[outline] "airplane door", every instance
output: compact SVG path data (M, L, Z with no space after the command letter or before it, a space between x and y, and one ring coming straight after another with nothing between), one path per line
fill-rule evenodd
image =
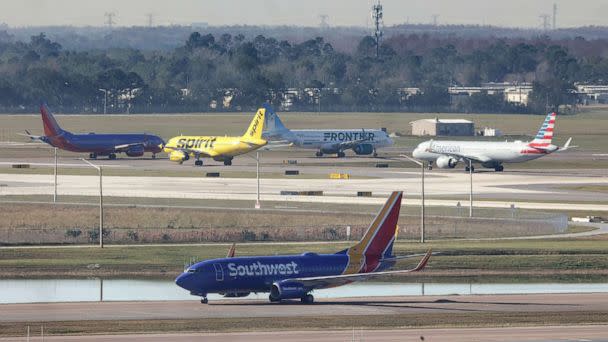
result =
M216 277L216 281L223 281L224 279L223 269L221 265L222 264L215 263L214 266Z

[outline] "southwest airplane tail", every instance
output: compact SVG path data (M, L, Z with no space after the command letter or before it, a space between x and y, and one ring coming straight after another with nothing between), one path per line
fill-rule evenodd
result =
M356 244L345 251L349 258L349 264L345 274L364 273L371 272L377 269L380 264L380 259L391 257L393 244L396 234L398 220L400 211L402 196L402 192L393 192L381 210L374 219L361 240Z
M45 136L50 137L57 136L64 132L61 128L48 108L46 104L42 103L40 107L40 111L42 119Z
M432 254L430 250L424 254L414 254L402 256L393 256L392 250L397 231L397 225L403 192L393 192L370 225L360 241L351 247L334 254L319 254L307 252L300 255L283 255L235 257L234 246L230 250L226 258L205 260L189 266L176 280L177 285L189 291L192 295L201 296L201 303L207 303L207 293L217 293L226 297L244 297L253 292L270 292L269 301L278 302L288 299L299 299L304 303L311 303L315 300L311 293L315 290L334 287L379 276L401 275L419 271L425 267ZM422 256L416 267L404 270L390 270L398 260Z

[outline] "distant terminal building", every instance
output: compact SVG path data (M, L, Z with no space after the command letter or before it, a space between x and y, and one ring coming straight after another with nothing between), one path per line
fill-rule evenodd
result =
M412 135L423 136L475 136L475 131L474 124L472 121L461 119L441 119L435 118L433 119L424 119L413 121L410 123L412 127Z

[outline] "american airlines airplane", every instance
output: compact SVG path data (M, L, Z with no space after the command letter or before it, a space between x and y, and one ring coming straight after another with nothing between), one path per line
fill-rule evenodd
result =
M429 170L434 162L438 168L454 168L460 161L478 163L487 168L494 168L495 171L500 172L504 170L503 163L519 163L539 158L557 151L564 151L569 148L572 138L569 138L563 147L553 145L552 141L555 124L556 113L549 113L533 141L529 142L516 141L510 142L469 141L427 141L419 144L413 152L413 157L422 160L429 162ZM468 166L465 166L466 171L470 171Z
M266 113L266 121L263 136L265 139L279 143L285 143L293 145L300 148L317 150L316 156L321 157L325 154L335 154L340 158L345 156L344 150L352 149L355 154L360 155L370 155L377 156L377 149L384 147L390 146L394 143L385 130L376 129L309 129L291 130L285 127L279 117L269 105L265 103Z

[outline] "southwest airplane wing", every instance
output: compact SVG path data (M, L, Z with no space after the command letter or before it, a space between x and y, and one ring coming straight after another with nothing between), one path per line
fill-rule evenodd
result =
M287 281L294 282L301 284L306 288L319 289L333 287L356 281L362 281L373 277L406 274L423 270L432 255L432 250L429 250L420 261L414 269L402 270L361 273L330 276L309 277L288 279ZM414 257L412 256L406 256L401 258Z

